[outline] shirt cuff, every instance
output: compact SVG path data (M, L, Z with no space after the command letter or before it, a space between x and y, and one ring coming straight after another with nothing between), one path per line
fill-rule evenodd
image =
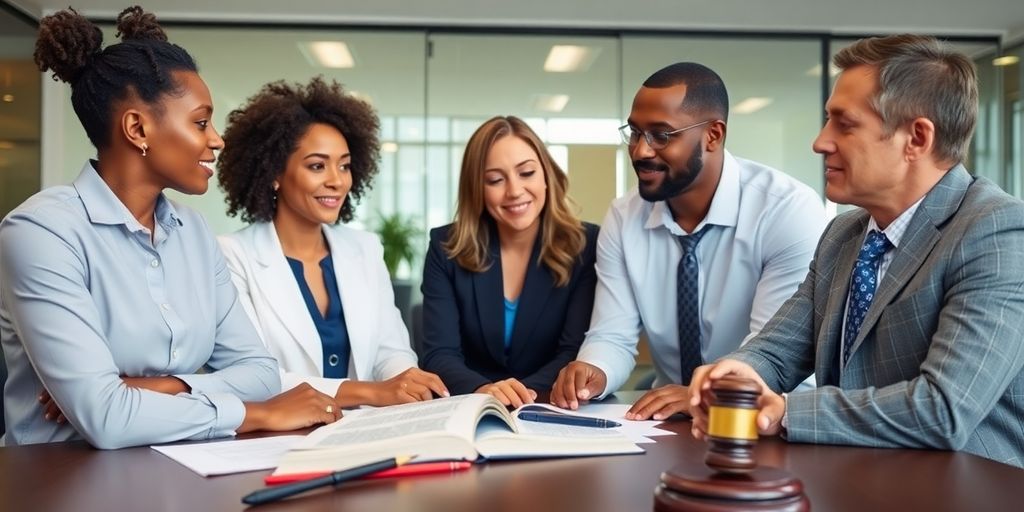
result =
M246 413L245 407L241 400L235 395L228 393L214 393L204 395L214 407L216 411L216 419L209 432L209 439L233 436L244 421Z
M175 374L174 377L184 382L190 389L190 394L198 394L224 393L223 379L219 376L211 374Z
M780 421L781 430L780 431L780 437L788 440L788 428L789 424L788 411L788 393L784 393L781 395L784 401L784 412L782 417Z

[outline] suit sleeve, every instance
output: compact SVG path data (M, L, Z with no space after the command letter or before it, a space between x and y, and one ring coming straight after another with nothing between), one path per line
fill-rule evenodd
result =
M1024 267L1024 212L1016 205L978 217L978 226L965 236L946 270L944 281L948 283L936 330L917 377L885 386L846 390L830 386L811 391L790 394L787 405L789 440L800 442L957 450L963 448L980 423L991 413L1011 382L1024 368Z
M471 393L480 387L491 382L488 378L471 369L466 365L461 346L460 323L461 314L459 310L454 287L454 263L448 260L440 240L434 231L431 236L430 244L424 265L424 272L422 284L423 304L423 326L424 334L421 363L423 369L437 374L453 394L462 394Z
M564 325L558 341L558 347L555 357L535 372L522 380L523 384L530 389L546 391L550 390L560 370L570 362L576 358L590 322L597 279L595 270L596 244L598 233L597 226L588 226L586 234L586 246L581 254L579 262L579 274L574 283L564 318Z

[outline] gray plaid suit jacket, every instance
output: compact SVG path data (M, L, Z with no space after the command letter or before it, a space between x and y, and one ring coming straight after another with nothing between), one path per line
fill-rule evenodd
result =
M839 372L840 342L849 280L870 216L860 209L837 216L823 234L805 281L755 339L728 357L749 363L775 392L790 390L815 371L820 388L788 394L787 406L788 439L793 442L960 450L1024 468L1024 204L985 179L972 177L961 165L950 170L922 201L896 251L858 334L846 370Z

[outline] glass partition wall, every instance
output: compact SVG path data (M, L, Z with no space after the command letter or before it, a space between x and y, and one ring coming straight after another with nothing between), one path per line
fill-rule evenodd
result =
M600 222L610 201L635 186L635 178L616 129L628 115L634 93L649 74L670 63L689 60L706 64L723 76L730 93L727 148L735 155L769 164L822 191L821 158L810 150L822 121L823 106L830 83L821 70L831 68L824 60L851 40L804 34L714 34L560 31L526 34L506 31L420 29L228 27L170 25L169 36L192 52L214 96L218 129L223 129L225 116L268 81L283 80L304 82L317 74L342 82L349 91L373 104L381 118L382 157L380 174L357 210L355 226L373 229L381 216L397 213L413 218L422 233L418 245L424 249L426 230L452 221L461 157L467 138L485 120L497 114L522 116L541 136L570 177L570 191L584 220ZM1006 69L993 67L991 56L977 57L982 84L981 118L971 166L1015 193L1020 193L1020 99L1000 101L1012 86ZM70 182L85 159L94 154L71 110L67 86L46 82L42 93L52 96L47 122L47 157L43 164L44 185ZM205 214L217 233L241 228L239 220L227 218L222 194L214 185L204 197L177 197ZM994 39L954 41L973 57L998 49ZM419 281L420 261L399 270L400 277ZM105 40L114 41L112 28L106 28ZM0 145L0 164L7 153Z

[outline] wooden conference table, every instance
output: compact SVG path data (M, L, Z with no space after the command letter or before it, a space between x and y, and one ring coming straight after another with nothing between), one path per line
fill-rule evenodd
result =
M281 502L254 508L263 511L439 511L536 512L559 511L617 512L653 510L653 490L662 471L685 459L703 460L705 445L689 436L689 421L665 423L664 427L681 435L659 437L657 443L643 445L647 454L592 458L486 463L460 473L350 483L334 490L320 490ZM268 471L204 478L147 447L99 452L81 442L0 448L0 510L7 512L26 511L227 511L244 509L240 497L261 486ZM756 450L761 464L784 467L803 480L813 511L987 511L1020 510L1024 491L1024 470L963 453L908 450L889 450L791 444L775 439L763 439ZM639 394L623 392L617 400L634 400Z

